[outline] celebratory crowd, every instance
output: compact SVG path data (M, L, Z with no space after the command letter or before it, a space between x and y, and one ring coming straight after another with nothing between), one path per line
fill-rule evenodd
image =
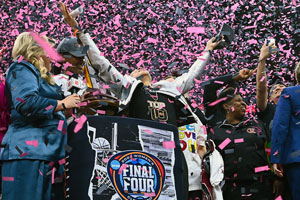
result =
M116 115L167 123L178 127L180 142L185 161L182 165L183 173L174 176L182 176L183 187L175 192L178 200L214 199L255 199L259 200L288 199L300 199L300 86L287 87L283 82L268 86L267 67L266 62L276 48L276 44L267 42L261 47L258 66L253 70L244 68L235 74L224 75L202 83L204 91L203 98L204 109L191 105L188 94L202 74L210 59L224 40L224 36L219 39L211 38L207 43L205 49L185 74L172 73L163 80L153 83L150 72L140 66L129 75L122 75L101 53L88 33L79 28L74 16L70 14L66 5L59 3L66 23L73 29L73 37L68 37L62 40L53 52L56 41L52 38L41 36L33 32L23 32L16 38L12 51L13 60L0 82L1 139L2 185L2 200L28 199L55 200L64 199L64 166L62 161L65 157L64 147L67 142L67 125L81 115L99 115L98 104L93 103L99 94L108 96L118 102ZM256 108L248 107L239 93L239 83L252 76L256 76ZM52 69L51 62L55 60L65 64L65 69ZM69 89L68 82L73 79L80 83L74 91ZM300 63L295 68L296 83L300 83ZM0 61L2 53L8 49L3 47L0 53ZM191 133L195 135L187 137Z

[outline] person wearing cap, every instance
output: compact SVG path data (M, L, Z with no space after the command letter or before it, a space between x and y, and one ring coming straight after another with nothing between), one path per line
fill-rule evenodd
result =
M61 9L65 20L77 34L77 36L83 45L88 45L89 49L87 53L92 65L98 72L98 76L105 82L110 85L110 90L120 99L119 108L119 112L127 111L129 117L151 120L169 124L178 125L177 118L182 117L192 116L195 122L202 123L192 109L187 103L183 95L188 91L191 90L195 83L195 78L199 78L203 71L211 56L212 52L222 41L214 42L214 38L210 39L201 55L191 67L188 72L178 77L172 82L165 80L153 84L151 74L145 69L140 67L135 70L129 75L123 76L105 57L101 55L99 50L94 42L88 33L84 33L77 29L78 24L74 18L70 15L67 7L62 3L60 3ZM180 181L176 181L175 185L178 199L183 200L188 199L188 186L187 173L176 174Z
M57 48L57 52L63 56L65 64L66 63L68 63L72 65L67 68L65 74L59 74L54 76L54 80L57 85L61 86L61 88L64 94L64 96L69 96L72 92L68 90L68 86L69 80L72 76L73 77L80 82L79 87L77 93L77 94L81 95L85 92L88 87L86 83L84 83L84 79L83 72L84 74L84 69L86 69L85 61L85 57L87 53L88 47L87 45L85 46L80 45L76 37L67 37L62 40L59 44Z
M288 180L290 192L293 200L300 200L300 133L300 128L299 124L300 120L300 116L299 112L300 108L300 62L296 65L295 73L295 77L297 82L297 86L289 87L283 89L277 105L273 125L272 131L271 150L271 163L273 163L274 172L277 176L281 177L285 176Z

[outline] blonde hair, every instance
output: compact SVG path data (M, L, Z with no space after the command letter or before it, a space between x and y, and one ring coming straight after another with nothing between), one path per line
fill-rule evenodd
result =
M300 84L300 62L299 62L296 67L295 70L295 77L298 84Z
M21 56L22 54L23 59L29 62L35 66L39 71L41 75L41 78L44 78L49 84L54 85L54 81L51 74L50 73L45 66L42 56L46 56L45 52L44 51L35 41L32 37L29 32L24 32L19 35L15 41L12 52L12 56L15 61L19 56ZM44 36L43 38L48 41L48 38Z

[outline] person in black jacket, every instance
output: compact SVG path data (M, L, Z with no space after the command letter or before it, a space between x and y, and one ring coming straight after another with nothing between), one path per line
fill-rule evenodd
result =
M216 101L218 97L217 96L217 91L223 87L227 86L227 87L231 86L236 87L238 87L237 82L240 81L246 80L257 71L255 70L250 70L246 68L239 70L239 73L238 73L234 75L230 74L222 76L220 76L214 79L209 80L203 83L202 84L202 85L204 89L203 101L205 109L205 116L206 120L205 120L209 128L211 128L225 120L225 114L219 109L218 105L212 105L212 103Z
M272 179L273 177L269 167L265 150L265 144L268 139L268 133L262 123L255 119L245 119L246 104L238 93L236 93L235 89L230 87L223 90L218 99L223 99L223 101L219 103L225 115L225 119L221 125L216 125L207 137L215 142L217 149L222 155L224 162L224 170L225 184L223 188L223 196L225 200L240 199L270 200L273 199L272 188Z

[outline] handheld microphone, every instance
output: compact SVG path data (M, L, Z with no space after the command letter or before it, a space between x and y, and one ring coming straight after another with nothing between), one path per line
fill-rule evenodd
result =
M69 92L71 92L71 94L77 94L78 91L83 88L83 81L80 80L73 77L72 76L68 82L68 87L67 87ZM78 110L77 108L73 108L73 112L76 116L78 114Z

